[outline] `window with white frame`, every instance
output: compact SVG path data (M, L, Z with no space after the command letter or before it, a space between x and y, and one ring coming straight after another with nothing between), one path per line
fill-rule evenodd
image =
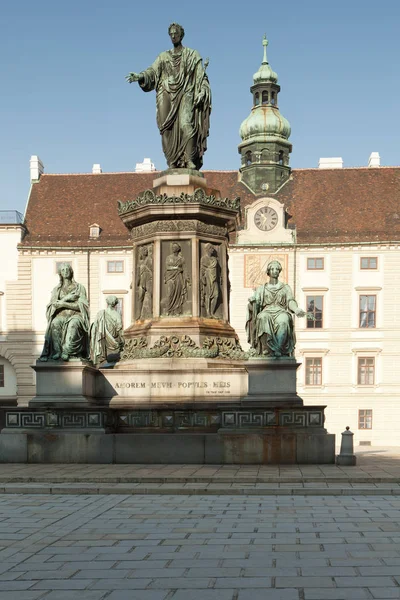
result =
M307 258L307 270L324 270L324 258L322 257L309 257L311 258Z
M376 295L370 294L363 294L359 296L359 328L376 328Z
M358 360L357 381L358 385L375 385L375 357L365 357L359 356Z
M124 261L122 260L113 260L111 261L107 261L107 273L123 273L124 271Z
M376 270L378 267L378 261L377 257L361 257L360 260L360 269L363 270Z
M322 386L322 357L307 357L305 361L305 386Z
M96 238L100 236L100 227L98 224L94 224L89 227L89 234L91 238Z
M372 429L372 419L373 413L372 409L360 409L358 412L358 429Z
M306 297L307 317L307 329L319 328L323 327L323 295L311 295Z

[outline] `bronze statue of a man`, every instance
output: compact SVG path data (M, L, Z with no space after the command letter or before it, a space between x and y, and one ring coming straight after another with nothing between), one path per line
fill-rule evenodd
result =
M137 81L144 92L156 90L157 122L162 138L163 151L169 168L186 168L199 170L203 163L203 155L206 150L206 144L209 131L209 120L211 109L211 91L206 71L199 53L195 50L183 46L184 28L176 23L171 23L168 31L173 45L172 49L161 53L150 67L140 73L130 73L126 78L129 83Z

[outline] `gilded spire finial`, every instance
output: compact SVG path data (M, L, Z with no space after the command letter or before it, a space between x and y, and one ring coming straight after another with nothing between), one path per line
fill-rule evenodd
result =
M263 39L264 54L262 64L268 64L267 57L267 51L268 41L266 35L267 34L264 34Z

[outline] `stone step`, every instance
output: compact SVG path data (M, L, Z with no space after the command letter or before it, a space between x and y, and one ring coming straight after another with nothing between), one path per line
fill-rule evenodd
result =
M235 483L225 484L213 483L209 484L197 483L177 484L173 485L169 483L136 483L132 484L116 483L92 483L88 482L74 483L61 483L39 482L11 483L0 484L0 494L49 494L58 495L75 494L79 495L94 494L143 495L213 495L236 496L240 495L263 496L279 495L292 496L296 495L307 496L341 496L400 495L400 484L362 484L356 483L340 484L294 483L266 484L241 484Z

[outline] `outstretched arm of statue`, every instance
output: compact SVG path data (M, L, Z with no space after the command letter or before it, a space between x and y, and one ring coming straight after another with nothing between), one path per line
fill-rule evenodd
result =
M289 301L288 306L291 311L298 317L303 317L307 314L306 313L303 309L299 308L297 302L293 299Z
M140 84L144 82L144 76L140 73L138 73L130 72L125 78L128 83L132 83L137 81Z

